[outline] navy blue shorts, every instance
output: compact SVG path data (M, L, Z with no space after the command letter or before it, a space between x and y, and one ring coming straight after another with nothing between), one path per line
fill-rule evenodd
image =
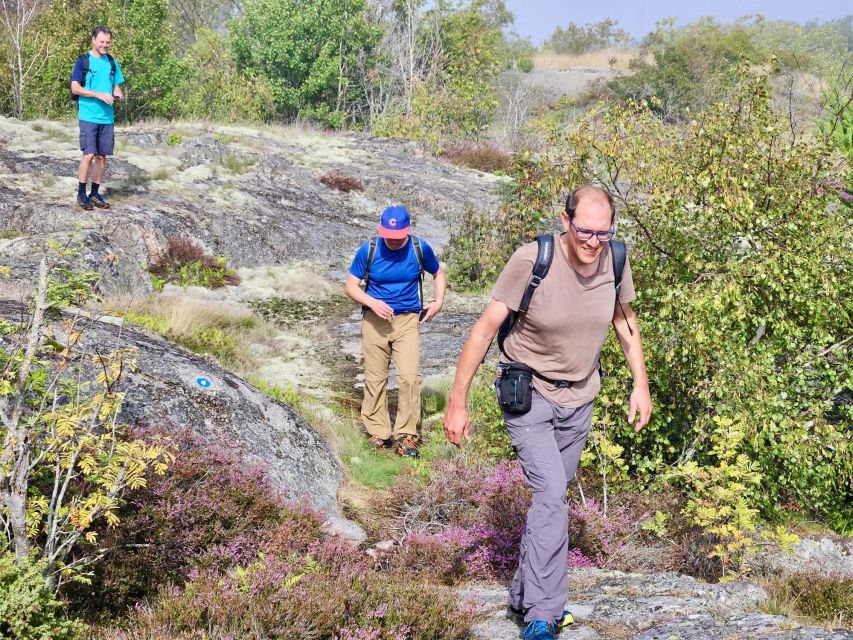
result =
M114 146L114 124L99 124L81 120L79 121L80 137L80 147L84 155L94 154L107 156L113 154Z

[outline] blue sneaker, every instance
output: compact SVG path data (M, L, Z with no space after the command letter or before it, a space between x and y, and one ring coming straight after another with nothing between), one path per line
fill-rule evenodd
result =
M553 623L542 620L535 620L528 623L524 630L523 639L526 640L555 640L555 628Z
M568 609L565 609L560 619L555 624L555 628L556 632L560 632L566 627L574 623L574 617ZM519 624L524 624L524 618L528 610L514 607L511 604L508 608L508 613L507 617L513 619Z

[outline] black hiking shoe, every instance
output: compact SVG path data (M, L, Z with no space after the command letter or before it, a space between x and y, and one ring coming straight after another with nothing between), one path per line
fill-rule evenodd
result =
M391 439L383 439L377 436L369 436L368 441L372 448L379 450L384 449L390 449L392 445Z
M525 609L519 609L509 605L507 612L507 618L514 620L517 624L521 625L525 624L524 620L527 610ZM562 617L554 624L555 628L558 633L568 626L574 623L574 619L571 613L567 608L563 612Z
M91 203L94 207L102 209L110 209L111 205L107 202L106 202L104 198L99 192L95 194L90 194L89 197Z
M405 457L418 458L419 456L418 448L420 443L418 437L413 435L408 434L397 438L394 440L394 448L397 454Z
M84 210L89 211L93 210L94 206L91 200L88 196L84 195L78 194L77 201L77 205Z

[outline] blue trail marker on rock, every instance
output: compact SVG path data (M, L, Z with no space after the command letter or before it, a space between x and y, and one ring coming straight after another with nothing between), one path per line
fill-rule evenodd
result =
M205 389L211 387L212 383L210 379L206 377L198 377L196 380L197 384L201 387Z

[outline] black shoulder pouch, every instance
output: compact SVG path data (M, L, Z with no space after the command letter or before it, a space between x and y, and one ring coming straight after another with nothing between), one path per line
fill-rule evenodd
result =
M496 382L497 397L501 409L507 413L514 414L524 414L531 410L532 398L532 387L533 369L521 363L499 363L499 376Z

